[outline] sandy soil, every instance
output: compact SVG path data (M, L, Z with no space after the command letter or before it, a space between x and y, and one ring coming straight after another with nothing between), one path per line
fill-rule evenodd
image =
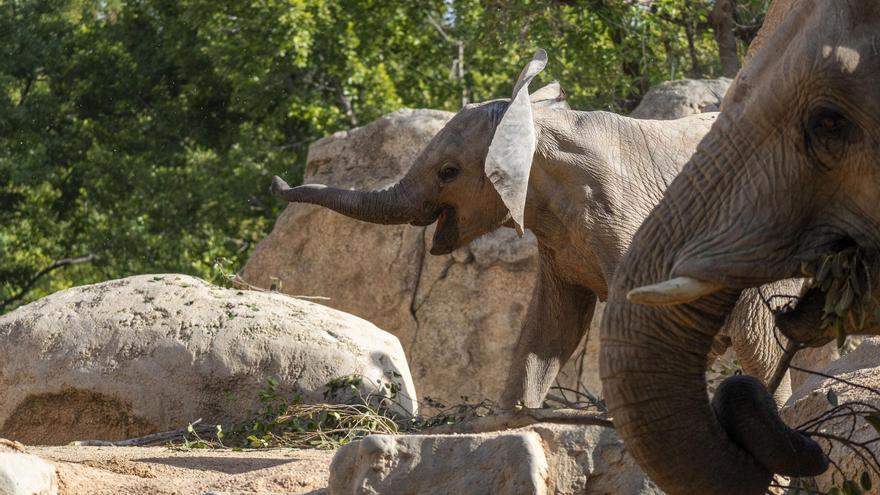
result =
M114 495L119 494L200 495L207 492L245 494L325 494L333 451L278 449L242 452L234 452L227 450L200 450L178 451L163 447L64 447L26 447L26 451L54 462L57 470L61 495Z

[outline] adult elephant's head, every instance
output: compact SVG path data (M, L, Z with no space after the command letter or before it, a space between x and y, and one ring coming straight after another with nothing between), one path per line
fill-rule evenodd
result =
M467 106L455 115L419 154L413 166L399 182L385 190L368 192L348 190L312 184L291 188L278 177L273 178L272 191L276 196L287 201L317 204L353 218L373 223L427 225L437 222L431 254L445 254L504 224L514 227L522 234L525 205L530 169L536 145L536 133L532 111L533 105L567 108L562 90L557 83L552 83L529 95L528 85L547 63L547 53L540 49L522 71L514 86L512 99L491 101Z
M814 475L826 469L826 461L816 443L783 425L761 385L741 377L730 381L710 404L704 379L706 356L713 338L743 289L799 275L800 262L853 244L880 249L880 4L875 0L797 0L775 3L768 18L778 19L727 95L718 121L638 232L613 281L602 332L601 372L607 401L626 446L652 478L669 494L762 494L775 473L797 476Z

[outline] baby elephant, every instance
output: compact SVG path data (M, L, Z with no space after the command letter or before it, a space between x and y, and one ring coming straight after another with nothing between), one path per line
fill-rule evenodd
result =
M456 114L415 159L415 164L398 183L383 191L361 192L312 184L291 188L278 177L273 178L272 192L283 200L321 205L350 217L372 223L426 225L437 222L430 253L437 255L448 253L501 226L532 230L538 241L540 276L517 344L513 363L500 405L509 408L521 400L526 407L539 407L558 372L575 350L590 325L597 299L606 300L608 283L641 222L647 216L715 120L716 114L703 114L672 121L637 120L604 112L582 112L569 110L559 85L555 82L529 95L528 84L546 66L547 54L540 49L518 77L511 100L498 100L469 105ZM752 291L741 298L741 309L728 324L728 335L746 371L767 381L780 352L772 334L772 317ZM789 393L785 383L780 392Z

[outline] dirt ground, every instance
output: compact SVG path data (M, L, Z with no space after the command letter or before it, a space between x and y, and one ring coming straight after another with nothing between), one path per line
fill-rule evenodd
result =
M330 462L334 451L279 449L243 452L199 449L180 451L164 447L64 447L27 447L26 451L54 462L58 475L61 495L151 495L200 495L206 493L241 494L326 494Z

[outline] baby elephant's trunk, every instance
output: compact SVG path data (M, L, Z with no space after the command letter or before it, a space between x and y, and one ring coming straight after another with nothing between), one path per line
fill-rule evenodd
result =
M292 202L309 203L325 207L354 219L377 224L402 224L419 222L419 219L411 205L406 202L400 182L383 191L366 192L328 187L320 184L311 184L290 188L286 182L276 176L272 182L271 191L277 198Z

